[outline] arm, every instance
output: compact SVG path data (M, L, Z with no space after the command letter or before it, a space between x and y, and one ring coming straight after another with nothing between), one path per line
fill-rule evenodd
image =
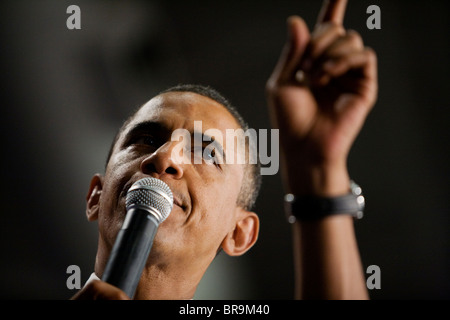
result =
M365 47L360 36L355 31L346 31L342 25L347 0L325 1L314 30L310 33L304 21L296 16L288 19L289 36L278 63L267 84L267 97L271 119L274 127L279 129L283 181L286 191L298 195L337 196L349 193L349 176L346 163L349 151L369 112L375 103L377 94L377 79L376 54L370 49ZM353 220L349 215L338 215L311 222L296 222L293 227L294 254L296 283L296 298L347 299L367 299L368 295L354 231Z

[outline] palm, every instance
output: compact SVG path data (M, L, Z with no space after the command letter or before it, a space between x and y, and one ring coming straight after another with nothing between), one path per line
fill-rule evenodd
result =
M293 27L291 40L269 82L269 101L275 126L280 129L281 143L285 150L295 150L300 158L306 155L311 158L322 161L333 161L345 158L370 109L374 103L376 95L376 80L375 63L372 54L361 46L354 45L355 41L347 40L351 36L339 35L339 26L331 24L321 30L322 34L311 37L304 23L300 18ZM329 34L336 33L335 39L329 40L326 44L330 49L325 50L313 69L305 71L308 82L299 83L296 79L295 75L304 55L308 55L309 47L321 45L325 47L323 38L330 38ZM327 74L320 63L326 56L329 60L335 59L341 63ZM341 51L347 53L338 55Z

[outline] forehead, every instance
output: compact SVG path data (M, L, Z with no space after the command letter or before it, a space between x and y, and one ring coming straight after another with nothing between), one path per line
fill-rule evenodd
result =
M194 121L202 121L202 131L213 128L223 131L227 129L237 129L241 127L232 115L224 106L212 99L195 93L187 92L168 92L155 97L142 106L134 116L128 126L132 126L137 123L147 121L153 121L162 123L171 129L184 128L191 130L194 126Z

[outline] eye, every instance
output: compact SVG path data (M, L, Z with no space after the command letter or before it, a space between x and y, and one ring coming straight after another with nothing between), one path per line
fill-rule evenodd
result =
M213 148L205 148L203 151L203 158L206 160L214 160L215 158L215 149Z
M153 136L149 135L143 135L136 137L133 140L132 138L131 144L139 145L143 145L155 147L157 146L157 141Z
M219 151L218 153L215 147L209 146L208 146L203 149L203 158L206 163L208 163L216 165L218 168L219 166L219 164L222 163L222 158Z
M197 164L203 163L203 162L207 164L212 164L218 167L220 162L219 161L218 154L215 149L215 148L208 146L206 146L201 147L197 147L192 149L192 154L194 158L194 163Z

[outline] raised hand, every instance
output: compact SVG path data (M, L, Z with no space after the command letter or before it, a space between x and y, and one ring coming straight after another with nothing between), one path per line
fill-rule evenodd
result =
M280 130L281 154L285 165L284 170L286 186L291 192L333 195L348 192L348 176L346 165L348 153L370 110L375 104L377 93L377 65L376 56L373 50L365 47L360 35L354 31L346 31L343 26L344 17L347 0L330 0L324 2L315 27L311 34L303 19L294 15L288 19L289 38L273 73L267 83L267 97L273 125Z

